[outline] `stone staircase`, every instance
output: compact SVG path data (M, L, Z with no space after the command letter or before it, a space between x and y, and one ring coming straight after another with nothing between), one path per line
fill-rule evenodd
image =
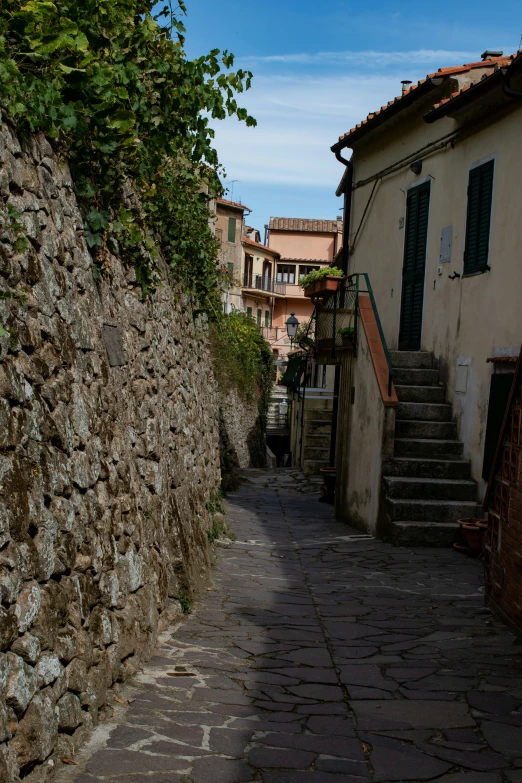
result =
M383 466L383 488L385 496L385 511L388 533L395 543L413 545L448 546L458 539L458 518L476 516L477 484L471 478L470 462L462 458L463 444L458 440L456 424L453 420L451 405L445 403L445 387L439 383L439 371L433 355L428 352L406 352L392 351L391 356L394 369L394 380L399 403L396 416L394 458Z
M330 450L332 419L332 402L331 392L318 393L313 389L311 395L307 389L307 397L305 405L303 429L303 470L305 474L318 474L321 468L330 466Z

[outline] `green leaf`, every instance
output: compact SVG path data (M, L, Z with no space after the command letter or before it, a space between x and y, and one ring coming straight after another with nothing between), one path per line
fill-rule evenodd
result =
M107 125L111 128L123 132L127 131L134 127L136 119L134 113L128 110L120 109L110 116L107 121Z

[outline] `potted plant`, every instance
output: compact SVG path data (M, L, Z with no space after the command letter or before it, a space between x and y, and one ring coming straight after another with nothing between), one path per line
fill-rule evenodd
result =
M299 284L304 290L305 297L316 297L323 296L336 291L341 280L344 276L343 271L337 268L324 267L320 269L315 270L300 278Z
M467 549L471 553L479 554L485 549L485 536L487 528L487 522L479 518L464 518L457 521L460 526L461 534Z
M333 338L318 338L316 342L318 352L319 350L324 352L329 351L333 351L334 346L334 342Z
M338 333L341 336L343 348L353 349L355 344L355 328L351 326L340 329Z

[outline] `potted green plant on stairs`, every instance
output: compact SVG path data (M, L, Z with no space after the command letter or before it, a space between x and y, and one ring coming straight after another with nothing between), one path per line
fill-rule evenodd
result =
M336 291L344 274L339 268L324 267L320 269L315 270L300 278L299 284L304 290L304 296L311 298L322 297L328 294Z
M356 338L355 329L353 326L350 326L339 329L338 333L342 339L342 344L343 348L349 350L353 350L355 343L355 336Z

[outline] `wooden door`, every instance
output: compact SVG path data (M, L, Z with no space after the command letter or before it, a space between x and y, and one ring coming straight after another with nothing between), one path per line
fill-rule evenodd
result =
M422 325L427 240L430 193L430 183L426 182L408 191L407 202L406 227L403 269L401 310L399 344L399 350L420 350Z

